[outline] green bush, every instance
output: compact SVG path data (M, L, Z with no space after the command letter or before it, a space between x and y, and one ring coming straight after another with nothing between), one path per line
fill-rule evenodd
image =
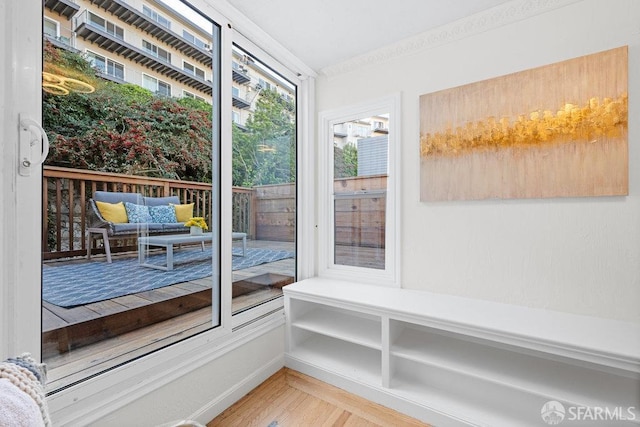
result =
M206 182L211 182L211 152L212 148L211 107L205 103L193 105L183 100L155 96L149 91L133 84L119 84L98 79L90 64L80 55L47 47L44 60L59 61L48 68L94 84L95 92L87 94L70 92L66 97L43 92L43 122L51 143L51 149L46 164L75 168Z

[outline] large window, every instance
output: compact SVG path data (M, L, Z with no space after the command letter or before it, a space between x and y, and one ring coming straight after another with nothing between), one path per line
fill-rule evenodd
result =
M60 35L59 23L56 21L45 17L43 23L43 33L46 35L55 39L57 39Z
M90 51L87 51L87 58L91 64L105 74L119 79L124 80L124 65L114 61L110 59Z
M49 392L58 390L203 332L222 329L220 193L220 119L220 79L211 83L213 96L209 99L184 91L192 99L172 98L172 85L181 94L184 83L147 65L118 55L119 62L96 52L98 48L110 50L98 40L77 38L78 48L87 55L45 44L43 84L43 124L49 135L52 149L43 169L42 355L49 368ZM183 4L178 11L166 11L185 16L199 34L209 33L207 43L215 47L206 59L199 58L193 73L220 76L220 28ZM134 32L134 27L112 14L109 22L96 14L100 8L87 4L89 21L121 39L125 30ZM166 61L170 61L169 46L158 39L157 44L142 40L143 49ZM130 80L128 86L113 81L106 76ZM169 22L163 15L151 14L153 20ZM188 50L179 52L181 59L190 59ZM241 251L245 244L242 238L235 241Z
M142 43L143 48L149 53L158 58L166 62L171 63L171 53L164 49L160 47L145 40L143 40Z
M147 6L143 4L143 13L147 16L161 25L168 28L171 28L171 21L167 18L161 14L153 10Z
M88 12L89 23L94 26L98 27L104 30L108 33L120 39L124 40L124 29L120 26L97 15L91 12Z
M158 95L170 97L171 95L171 85L168 83L160 80L148 75L144 74L142 76L142 86L147 89Z
M199 47L205 49L209 49L211 48L210 44L205 41L199 37L198 37L194 35L190 32L186 30L183 30L183 37L190 42Z
M186 61L183 61L183 69L188 73L196 76L204 80L205 78L205 71L202 69Z
M399 261L397 253L399 232L397 225L397 213L399 190L399 175L397 167L399 153L397 129L399 102L394 96L377 102L321 113L323 151L321 151L322 169L320 176L322 188L321 209L323 229L320 234L321 252L320 275L344 278L350 278L382 285L399 286Z
M236 236L247 236L248 251L263 256L266 262L259 265L243 267L239 248L234 248L233 261L233 314L239 316L250 309L282 296L282 287L296 280L297 166L297 120L296 85L263 62L260 57L235 45L232 56L244 67L247 80L232 87L232 95L237 98L245 93L242 109L245 113L232 112L233 132L232 161L232 230ZM278 84L268 87L257 84L267 79ZM278 91L289 94L289 99L280 95ZM239 105L235 98L234 105Z

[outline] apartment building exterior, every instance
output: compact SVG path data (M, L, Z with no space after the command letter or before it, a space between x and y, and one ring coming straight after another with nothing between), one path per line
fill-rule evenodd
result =
M164 96L197 98L212 103L213 80L212 53L215 47L212 31L181 14L167 4L159 0L44 0L43 30L46 38L57 47L74 51L83 54L100 72L101 77L115 82L136 84ZM233 104L232 120L242 129L255 106L260 91L266 89L276 90L282 97L295 97L293 86L265 68L248 54L239 49L234 51L232 100Z
M357 147L359 139L388 135L389 131L388 126L389 118L385 115L381 115L360 119L335 125L333 129L334 141L334 145L341 149L350 144Z
M232 74L233 85L232 88L232 120L240 129L244 129L244 125L255 107L260 92L264 90L271 90L277 92L280 96L289 101L293 101L295 97L295 89L293 85L285 79L266 67L259 61L254 58L247 52L238 47L234 47L233 51Z
M341 150L348 146L354 147L357 151L357 176L383 175L387 174L388 155L389 147L388 141L389 127L389 119L388 115L379 115L337 124L333 126L333 145Z

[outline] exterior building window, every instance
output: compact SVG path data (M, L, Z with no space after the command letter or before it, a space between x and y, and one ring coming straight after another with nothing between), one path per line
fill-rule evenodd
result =
M194 94L185 90L183 90L183 97L187 98L196 99L201 101L206 102L205 98L202 97Z
M232 121L237 124L240 124L240 114L238 112L234 111L232 111Z
M48 36L57 39L59 36L59 23L51 19L45 17L44 19L43 26L43 33Z
M143 6L143 13L154 21L167 28L171 28L171 21L169 20L165 17L148 7L144 5Z
M266 90L270 90L275 88L272 84L268 82L261 78L259 80L259 85L261 89Z
M240 95L239 88L235 87L232 87L232 96L236 97L240 97Z
M102 73L124 80L124 65L104 57L93 52L87 51L87 57L94 67L100 70Z
M100 28L104 30L109 34L113 35L117 38L124 40L124 29L94 14L95 13L88 12L89 22L92 25Z
M166 62L171 63L171 53L143 39L142 45L145 50L152 55Z
M205 77L205 71L185 61L183 61L183 70L192 75L194 75L203 79L204 81Z
M171 85L167 83L145 74L143 74L143 87L159 95L166 96L171 96Z
M192 34L185 30L183 30L183 37L190 42L203 49L210 49L210 45L205 42Z

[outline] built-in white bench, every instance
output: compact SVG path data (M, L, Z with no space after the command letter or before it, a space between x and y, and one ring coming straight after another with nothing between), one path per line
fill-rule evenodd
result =
M435 425L542 426L542 409L548 401L556 401L563 404L567 421L581 410L584 418L586 411L609 407L609 416L631 420L612 425L640 426L640 325L631 323L419 291L387 288L319 278L312 278L284 287L287 322L286 365L347 390ZM574 420L566 425L611 425L587 420L583 423Z

